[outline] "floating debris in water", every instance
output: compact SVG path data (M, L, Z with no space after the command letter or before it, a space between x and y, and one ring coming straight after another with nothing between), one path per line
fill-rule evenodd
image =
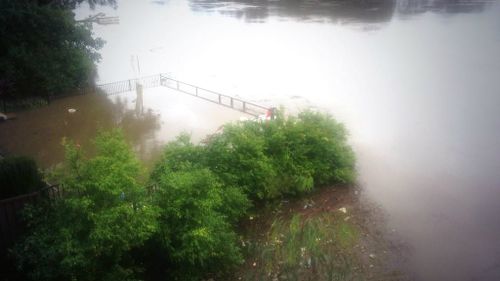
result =
M73 108L71 108L67 110L69 111L67 112L71 113L75 113L77 110Z

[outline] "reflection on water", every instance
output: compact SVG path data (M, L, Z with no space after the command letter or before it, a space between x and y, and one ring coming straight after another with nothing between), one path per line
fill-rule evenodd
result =
M199 11L203 12L212 11L216 11L223 15L227 15L245 19L250 22L258 22L270 16L289 18L300 21L321 21L344 22L360 22L371 23L386 22L392 17L395 0L372 0L364 1L360 0L346 1L333 1L325 0L313 1L303 0L281 1L253 0L238 0L228 1L206 0L190 0L191 6L194 11Z
M249 22L263 22L269 17L279 17L297 21L317 21L347 24L352 23L381 23L391 21L396 7L399 14L418 14L428 12L444 13L448 14L480 12L493 0L398 0L319 0L315 1L303 0L282 1L252 0L190 0L190 7L197 12L213 12L242 19Z
M0 123L0 149L6 154L26 155L34 157L41 166L46 168L59 163L64 159L64 152L61 143L63 138L70 139L85 147L91 147L91 141L99 130L105 130L113 128L121 128L127 141L131 144L139 157L148 167L160 156L162 145L169 141L175 139L181 132L186 132L192 135L192 139L196 142L217 131L222 124L231 120L238 120L243 114L172 90L155 88L146 90L138 95L134 92L129 92L108 97L96 94L77 96L56 100L46 107L18 113L15 120ZM76 109L75 114L67 111L72 108Z
M82 96L77 96L55 100L48 106L33 110L16 113L16 119L0 124L0 147L8 153L33 156L42 166L47 167L58 163L64 159L63 150L61 143L63 138L71 139L80 145L88 147L98 131L119 127L123 128L128 141L139 148L152 136L159 127L159 118L150 111L139 115L133 110L127 108L126 102L122 100L113 103L105 95L90 94ZM76 109L76 113L69 113L67 109Z
M471 0L467 1L461 0L399 0L397 7L397 11L402 14L418 14L427 12L431 11L434 12L450 14L461 13L471 13L482 12L488 4L490 4L495 1L489 0Z

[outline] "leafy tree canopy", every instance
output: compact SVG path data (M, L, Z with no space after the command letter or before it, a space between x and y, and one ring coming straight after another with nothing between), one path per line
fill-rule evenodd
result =
M99 38L93 38L90 24L76 23L71 8L81 1L32 1L0 0L0 94L18 97L54 95L59 95L80 87L85 87L93 82L95 75L95 64L101 59L98 51L105 42ZM96 0L90 2L95 4Z
M145 190L140 183L141 168L138 161L123 139L120 132L112 131L98 136L95 142L97 155L89 160L85 158L81 149L70 143L66 145L67 157L65 168L61 175L62 186L65 194L63 198L53 202L48 206L28 209L25 214L30 227L27 237L12 250L17 260L20 271L28 275L31 280L131 280L140 272L140 265L134 263L130 253L135 248L140 247L158 228L157 220L158 211L151 203Z

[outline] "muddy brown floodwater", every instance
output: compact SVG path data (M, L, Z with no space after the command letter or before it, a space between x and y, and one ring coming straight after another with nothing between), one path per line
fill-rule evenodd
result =
M159 0L155 1L117 1L118 8L104 7L94 11L83 5L74 12L79 19L100 12L120 17L120 25L94 26L95 34L107 41L102 51L103 61L98 65L99 84L164 72L176 78L213 90L270 105L284 105L292 112L304 107L313 107L329 112L346 124L351 133L350 141L356 151L362 195L379 204L387 215L388 228L396 231L410 247L409 267L417 280L500 280L500 136L500 5L498 1L415 0L323 1L272 1ZM54 164L63 156L59 141L65 135L85 144L98 127L122 126L142 159L152 158L160 145L185 129L200 139L226 121L239 119L241 114L162 90L147 90L144 94L145 116L133 114L133 94L123 94L121 103L112 98L78 97L56 101L48 107L18 114L17 120L0 124L0 147L9 152L34 155L44 165ZM74 116L66 113L69 106L78 109Z
M136 110L136 94L132 92L109 96L94 94L76 96L54 100L50 105L36 109L14 113L15 119L0 123L0 149L6 154L25 155L32 156L44 169L61 162L64 158L64 150L62 144L64 138L71 140L85 147L92 148L91 141L99 130L108 130L114 128L121 128L127 140L133 147L139 157L149 166L160 155L162 145L183 133L190 133L193 141L197 142L201 140L207 135L216 132L223 123L233 120L237 120L244 114L164 88L145 89L143 101L147 107L140 112ZM76 109L75 113L70 113L68 109Z

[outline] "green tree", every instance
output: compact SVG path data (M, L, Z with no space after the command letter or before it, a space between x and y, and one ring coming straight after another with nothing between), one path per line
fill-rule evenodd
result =
M125 142L120 132L114 131L107 133L102 133L95 139L96 157L89 159L85 158L81 149L70 143L66 144L67 158L65 169L62 174L61 185L65 194L63 198L52 203L48 206L28 209L26 215L29 226L28 234L24 241L14 247L13 253L18 262L19 269L24 272L33 280L130 280L138 276L141 266L135 263L129 252L141 246L158 230L157 219L158 213L156 208L152 205L146 192L139 181L141 174L140 166Z
M43 6L43 1L31 1L1 0L0 5L0 78L2 82L1 94L19 97L57 95L64 94L72 90L92 84L96 73L94 64L101 59L98 51L104 44L103 40L92 37L91 24L80 24L75 22L73 12L64 5L47 4ZM58 2L71 2L69 1L54 1Z
M244 215L250 204L246 196L237 188L225 185L208 168L203 168L200 159L202 151L201 147L193 145L186 135L182 135L178 140L167 145L163 156L151 178L157 184L157 190L155 194L155 201L161 210L160 225L161 230L157 240L168 254L169 258L168 263L171 267L170 271L174 272L170 277L176 277L181 280L201 278L208 273L216 273L242 262L242 256L239 249L237 236L234 229L234 224Z

